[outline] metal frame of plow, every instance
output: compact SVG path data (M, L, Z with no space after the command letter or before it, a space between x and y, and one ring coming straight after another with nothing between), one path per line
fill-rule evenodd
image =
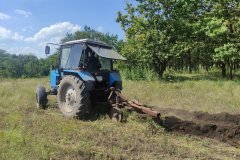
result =
M149 116L153 118L154 118L154 120L160 121L161 114L157 111L156 111L151 108L147 107L147 106L142 104L135 100L131 101L126 99L121 93L121 91L113 87L110 88L111 92L108 98L109 101L112 106L113 107L122 108L126 108L130 110L133 110L140 114L142 116ZM115 97L114 99L112 98L115 93Z

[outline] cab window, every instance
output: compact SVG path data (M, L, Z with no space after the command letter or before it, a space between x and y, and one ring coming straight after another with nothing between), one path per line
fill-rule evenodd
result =
M62 48L61 59L61 63L60 67L62 68L66 68L70 69L73 68L75 69L79 67L79 63L82 53L83 48L81 44L73 44L75 45L71 45L63 46Z
M76 44L72 45L70 54L66 64L66 68L77 68L79 67L79 63L82 52L83 47L82 46L81 44Z
M104 70L111 70L112 66L111 68L111 59L100 57L99 56L99 60L101 64L101 69Z
M64 46L63 48L62 46L61 58L61 62L60 66L61 68L65 68L66 66L66 64L68 60L69 54L70 56L71 46Z

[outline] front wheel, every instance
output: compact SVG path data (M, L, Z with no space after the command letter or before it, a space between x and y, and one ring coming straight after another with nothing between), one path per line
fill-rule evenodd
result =
M86 115L90 110L90 97L89 92L86 88L84 82L83 82L78 78L74 76L68 76L64 77L59 86L57 97L59 107L64 116L68 118L74 118L72 117L82 118L86 116Z
M47 95L45 87L41 86L38 86L36 90L36 100L37 108L44 109L46 107L47 101Z

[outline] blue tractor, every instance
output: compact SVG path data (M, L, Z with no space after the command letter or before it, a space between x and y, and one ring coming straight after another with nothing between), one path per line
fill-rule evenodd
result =
M126 60L123 56L119 55L112 47L102 42L87 39L71 41L59 45L60 52L60 56L58 62L58 66L55 68L53 67L50 72L50 80L51 90L47 91L44 86L38 86L36 90L36 96L37 106L41 108L45 107L47 103L47 95L56 95L59 108L63 115L69 118L77 117L82 118L86 115L91 111L93 107L97 107L99 106L104 108L104 110L111 110L113 107L110 105L106 105L109 101L108 97L111 92L110 88L114 88L118 90L122 90L122 81L119 72L113 68L113 64L115 60ZM49 55L50 51L49 43L46 47L45 50L46 55Z

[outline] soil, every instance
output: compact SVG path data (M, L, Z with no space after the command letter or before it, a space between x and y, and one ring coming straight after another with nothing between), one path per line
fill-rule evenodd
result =
M175 109L171 109L167 108L169 109L159 109L159 111L164 119L162 123L167 132L176 132L181 134L185 134L194 135L212 138L217 139L221 141L226 142L234 146L239 147L240 147L240 114L235 114L237 115L226 113L211 114L204 112L191 112L184 110Z

